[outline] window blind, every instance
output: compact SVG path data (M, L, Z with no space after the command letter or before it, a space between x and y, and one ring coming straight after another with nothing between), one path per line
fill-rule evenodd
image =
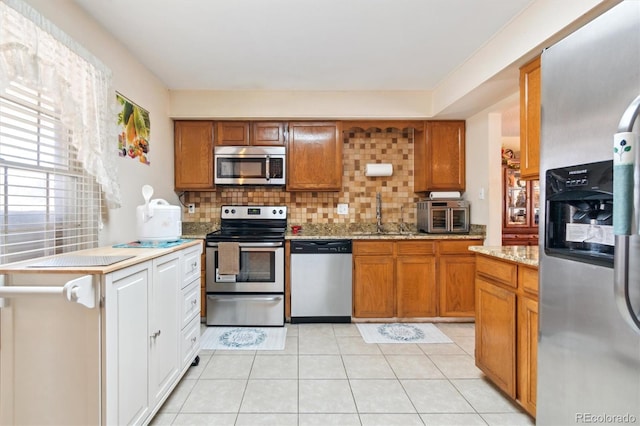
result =
M61 124L58 107L52 99L19 83L13 82L0 97L0 196L1 200L0 221L0 264L95 247L98 243L98 232L101 204L101 194L95 179L85 171L77 157L77 152L72 143L73 134Z

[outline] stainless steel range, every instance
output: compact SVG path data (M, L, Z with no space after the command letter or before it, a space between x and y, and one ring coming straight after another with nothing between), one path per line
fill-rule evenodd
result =
M206 259L207 325L224 326L283 326L285 321L284 310L285 303L284 290L284 237L287 226L287 208L283 206L221 206L221 229L206 236ZM235 266L230 273L226 264L230 257Z

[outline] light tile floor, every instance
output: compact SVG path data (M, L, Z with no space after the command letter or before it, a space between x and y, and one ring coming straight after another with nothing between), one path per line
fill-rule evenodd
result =
M283 351L200 351L200 365L189 370L153 420L152 425L275 425L279 426L334 425L346 426L353 425L533 425L534 421L486 380L474 363L474 324L442 323L436 325L455 342L448 344L366 344L354 324L287 324L287 341Z

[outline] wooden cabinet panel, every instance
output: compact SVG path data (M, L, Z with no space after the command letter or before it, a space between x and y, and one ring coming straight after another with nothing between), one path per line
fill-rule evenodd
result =
M431 241L400 241L396 243L397 253L398 256L413 255L433 255L435 252L435 243Z
M540 144L541 110L541 85L540 56L524 66L520 69L520 130L521 170L523 179L539 179L539 148Z
M394 243L390 241L354 241L352 246L353 254L356 255L382 255L393 256L394 252Z
M340 191L342 187L342 176L343 172L342 161L343 142L341 138L340 126L338 122L291 122L289 126L287 165L287 183L286 187L288 191Z
M525 291L537 296L539 287L538 278L539 274L536 268L519 265L518 268L518 278L519 286Z
M476 365L500 388L512 398L516 399L516 297L513 292L499 287L477 276L476 281Z
M417 132L414 141L414 192L424 192L437 190L464 191L465 187L465 121L427 121L424 132Z
M527 297L523 297L519 299L518 314L518 400L530 415L535 417L536 413L537 377L537 347L538 325L538 301Z
M468 247L478 245L483 245L483 240L443 240L438 242L438 254L442 255L455 254L475 256L473 253L469 252Z
M251 122L251 145L272 146L281 146L285 144L286 123L282 122Z
M216 145L223 145L238 146L249 145L249 122L245 121L234 121L224 122L216 122Z
M475 313L475 257L472 253L471 255L454 255L440 256L439 261L439 316L446 317L473 317Z
M354 286L353 290L354 306L354 316L365 318L389 318L394 316L395 297L394 274L394 258L385 256L358 256L354 258Z
M515 288L517 287L517 266L514 264L482 256L478 256L476 260L476 271L477 273L488 277L502 284Z
M213 121L175 121L174 126L174 181L176 190L214 190L213 146Z
M396 261L397 275L397 316L401 318L416 317L429 317L437 315L436 276L435 256L399 256Z

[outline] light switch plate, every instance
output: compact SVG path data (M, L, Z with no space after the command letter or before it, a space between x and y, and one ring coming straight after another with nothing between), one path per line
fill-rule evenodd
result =
M341 215L345 215L348 214L348 204L338 204L337 207L337 213Z

